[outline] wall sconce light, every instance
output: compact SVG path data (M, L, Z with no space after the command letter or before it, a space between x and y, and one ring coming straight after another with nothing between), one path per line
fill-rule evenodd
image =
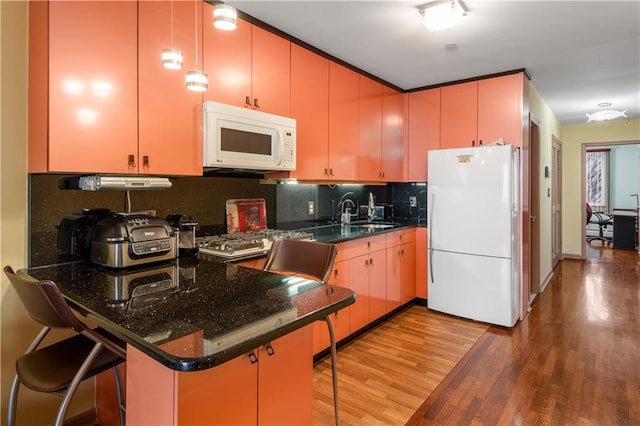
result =
M459 2L456 0L448 0L444 1L434 1L418 7L422 16L423 22L426 27L433 31L437 31L459 25L463 22L463 17L466 16L466 12Z
M208 79L207 74L202 71L198 70L198 12L199 0L194 0L195 10L195 69L186 73L185 79L186 87L188 90L200 92L205 91L208 87Z
M235 30L237 26L237 10L233 7L224 3L220 3L215 5L213 11L213 24L215 28L222 30Z
M174 22L173 13L173 1L171 1L171 48L163 49L161 57L163 66L168 69L181 69L183 64L183 56L181 51L174 48L174 35L173 20Z

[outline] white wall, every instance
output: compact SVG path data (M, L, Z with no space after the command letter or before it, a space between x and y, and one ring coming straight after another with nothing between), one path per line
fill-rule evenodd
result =
M561 127L559 122L548 106L541 97L532 82L529 83L529 106L530 114L539 122L540 144L540 158L538 176L540 177L539 186L540 197L539 202L539 213L538 218L540 225L540 269L539 274L542 284L552 271L552 198L547 195L551 187L551 178L544 178L544 170L545 166L551 169L552 151L552 135L559 139L561 136Z
M640 170L640 145L618 145L616 146L611 146L610 159L610 205L611 209L620 208L636 208L636 198L629 195L632 194L640 194L639 176Z

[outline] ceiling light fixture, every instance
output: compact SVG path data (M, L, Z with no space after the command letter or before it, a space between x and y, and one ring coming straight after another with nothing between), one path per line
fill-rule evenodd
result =
M205 91L208 87L208 79L207 74L202 71L198 70L198 8L199 4L200 4L198 0L194 0L195 8L195 69L186 73L185 80L186 86L188 90L200 92Z
M181 51L174 48L174 35L173 20L174 22L173 13L173 1L171 1L171 48L163 49L161 57L163 66L168 69L181 69L183 64L183 56Z
M621 117L627 118L626 114L627 110L622 111L614 110L610 110L607 108L613 104L609 102L604 102L597 105L605 109L592 114L585 113L588 118L587 123L595 121L605 121L615 119Z
M441 30L459 25L463 22L463 17L466 16L466 12L458 0L447 0L443 1L434 1L426 4L419 7L419 12L421 13L424 25L428 28L433 31Z
M213 24L215 28L222 30L235 30L237 26L237 10L233 7L224 3L221 3L214 6L213 13Z

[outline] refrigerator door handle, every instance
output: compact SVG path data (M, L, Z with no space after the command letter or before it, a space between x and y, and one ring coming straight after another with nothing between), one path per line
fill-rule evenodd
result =
M435 201L435 194L432 193L430 207L431 205L431 209L429 213L429 225L428 229L429 237L429 246L428 250L429 254L429 271L432 284L434 281L433 263L432 259L433 253L432 241L434 217L433 214L433 208Z

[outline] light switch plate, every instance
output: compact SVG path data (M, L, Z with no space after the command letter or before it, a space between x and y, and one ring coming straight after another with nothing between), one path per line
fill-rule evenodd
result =
M413 196L410 196L409 199L410 207L417 207L417 197Z
M309 216L313 216L315 214L315 210L314 201L308 201L308 214Z

